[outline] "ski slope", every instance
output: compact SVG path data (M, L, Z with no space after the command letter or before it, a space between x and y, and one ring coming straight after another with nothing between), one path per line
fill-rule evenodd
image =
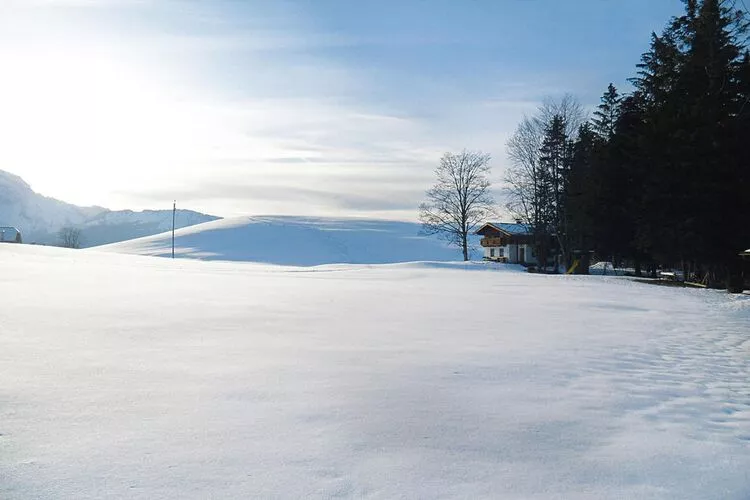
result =
M436 237L419 236L420 226L415 223L366 219L346 219L280 216L238 217L205 223L178 230L175 235L176 256L195 259L261 262L281 265L310 266L339 263L372 264L418 261L453 261L461 259L459 251ZM171 255L171 232L100 247L96 250L165 257Z
M500 266L449 264L340 265L302 268L231 262L201 262L7 244L1 245L0 356L0 496L3 500L272 498L715 499L750 498L750 298L703 290L654 287L617 278L531 275Z

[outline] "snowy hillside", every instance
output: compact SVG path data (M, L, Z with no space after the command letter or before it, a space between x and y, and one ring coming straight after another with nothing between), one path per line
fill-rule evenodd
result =
M415 223L361 219L345 219L300 217L269 216L224 219L182 229L175 233L176 256L196 259L246 261L288 265L309 266L334 263L357 263L368 264L416 261L453 261L461 259L458 250L449 247L441 240L435 237L419 236L420 225ZM171 232L158 235L96 248L98 250L145 255L171 256Z
M30 186L18 176L0 170L0 225L14 226L20 229L26 242L53 244L57 243L57 233L63 226L71 226L82 230L82 245L93 246L155 234L171 228L172 210L133 212L135 211L111 211L101 207L81 207L43 196L34 192ZM185 210L179 210L177 218L177 228L218 219L216 217Z
M2 500L103 499L367 498L608 499L747 499L750 495L750 298L709 291L655 287L615 278L536 275L477 265L488 271L466 271L456 263L298 268L231 262L199 262L16 245L0 245L3 296L0 320L0 493Z

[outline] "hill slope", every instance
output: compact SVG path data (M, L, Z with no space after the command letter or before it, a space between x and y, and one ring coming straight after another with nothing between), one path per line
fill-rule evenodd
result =
M175 239L176 256L209 260L249 261L285 265L309 266L336 263L371 264L416 261L447 261L460 259L459 252L435 237L418 236L419 225L414 223L376 220L275 216L224 219L177 230ZM95 250L158 256L171 256L171 232L100 247Z
M57 243L57 233L62 227L69 226L80 228L83 246L93 246L155 234L171 228L172 218L172 210L150 210L139 212L129 210L119 211L112 211L102 207L81 207L38 194L21 178L13 174L0 170L0 225L14 226L20 229L26 242L32 243L53 244ZM179 210L176 219L177 228L218 219L216 217L187 210Z

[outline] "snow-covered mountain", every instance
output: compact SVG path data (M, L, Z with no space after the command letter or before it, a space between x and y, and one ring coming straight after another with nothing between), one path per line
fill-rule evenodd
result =
M175 239L176 255L180 257L209 260L245 261L297 266L311 266L327 264L376 264L418 261L453 261L461 259L459 251L436 237L419 235L420 225L416 223L370 219L276 216L260 216L223 219L177 230ZM113 244L93 249L113 252L160 256L171 256L171 232Z
M81 242L84 247L94 246L156 234L171 229L172 219L172 210L149 210L138 212L129 210L119 211L112 211L102 207L81 207L38 194L21 178L8 172L0 170L0 225L15 226L21 230L25 242L32 243L53 244L57 243L57 233L63 227L69 226L81 229ZM179 228L219 219L217 217L188 210L178 210L175 225Z

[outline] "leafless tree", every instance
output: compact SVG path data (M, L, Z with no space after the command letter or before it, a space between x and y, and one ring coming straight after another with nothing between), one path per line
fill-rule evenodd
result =
M435 185L426 192L427 201L421 204L419 218L422 223L424 232L428 234L438 234L452 244L461 248L464 261L469 260L468 237L479 224L486 222L487 218L494 213L494 201L490 192L490 155L480 152L465 150L457 154L445 153L442 157L435 173L437 178Z
M565 134L572 139L576 136L581 125L588 120L589 116L580 103L572 94L566 94L557 99L549 97L544 99L538 110L537 116L534 118L540 131L540 135L546 125L550 123L555 116L562 116L565 126Z
M516 218L529 225L537 241L537 252L540 256L540 260L546 260L546 251L543 247L547 239L550 226L554 219L552 215L559 207L551 206L555 200L548 195L549 172L540 165L541 151L546 127L557 117L562 118L566 136L571 139L575 138L581 125L587 120L587 116L581 105L573 96L567 94L557 100L550 98L545 99L533 117L525 117L507 143L507 154L511 164L505 173L504 179L507 203L505 208Z
M58 238L61 246L67 248L71 248L76 249L80 248L81 244L81 233L80 229L72 227L64 227L59 230L58 234Z
M539 126L536 119L524 117L515 132L508 141L507 148L507 153L510 160L510 166L506 171L504 180L506 184L507 198L506 208L515 218L533 226L541 212L541 195L539 188L542 181L542 172L539 165L540 150L544 133Z

